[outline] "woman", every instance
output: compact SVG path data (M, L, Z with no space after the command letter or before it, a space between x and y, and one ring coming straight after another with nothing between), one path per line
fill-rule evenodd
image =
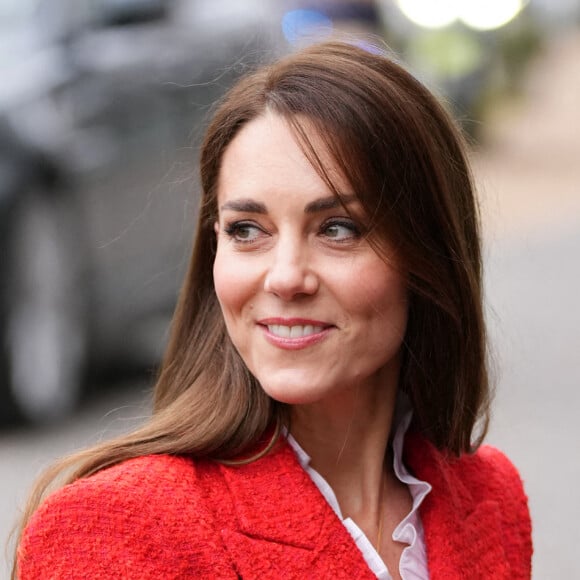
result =
M19 578L529 578L532 536L526 499L517 471L499 451L479 445L486 428L488 392L478 219L470 173L460 135L432 94L389 58L341 42L313 45L241 80L219 106L207 131L201 154L202 204L194 253L175 317L172 336L156 388L154 415L139 431L70 458L44 477L30 505L17 557ZM72 466L66 485L39 503L55 475Z

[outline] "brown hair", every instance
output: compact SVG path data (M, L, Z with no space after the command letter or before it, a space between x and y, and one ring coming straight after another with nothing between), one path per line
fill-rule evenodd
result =
M135 432L77 454L52 468L40 481L29 504L25 520L38 505L54 477L66 470L70 482L132 457L154 453L183 453L227 459L253 446L273 422L284 421L286 408L268 397L245 366L228 337L213 285L212 268L215 252L213 224L217 214L216 192L223 152L242 127L269 109L289 121L312 164L333 187L307 134L312 126L359 197L371 222L371 241L379 252L385 239L394 246L408 276L410 305L400 386L411 398L417 428L438 447L455 454L472 449L474 425L482 417L482 436L487 425L488 401L485 330L482 309L482 279L478 215L470 171L461 134L437 100L416 79L390 58L341 42L328 42L303 49L242 79L220 103L206 132L201 152L202 203L192 259L175 314L172 333L155 390L154 414L145 426Z
M269 109L289 121L311 162L338 195L307 133L313 127L362 203L373 232L371 239L379 252L384 241L395 246L398 258L405 266L411 298L400 387L410 395L418 428L437 446L457 454L471 449L474 426L478 418L483 418L483 435L487 423L488 389L485 330L482 307L482 278L478 210L463 138L458 128L430 92L393 60L339 41L312 46L240 81L217 110L207 132L201 154L201 173L204 196L196 249L172 349L175 355L186 342L200 310L209 301L215 309L216 299L210 278L214 252L212 234L217 213L216 194L221 158L240 128ZM202 303L194 306L189 296L203 291ZM177 365L181 369L194 353L192 349ZM175 380L165 382L168 392L173 392ZM214 324L224 330L219 313Z

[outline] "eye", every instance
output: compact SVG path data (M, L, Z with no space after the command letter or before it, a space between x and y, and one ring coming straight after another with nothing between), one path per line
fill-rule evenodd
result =
M251 243L257 240L264 233L262 229L252 222L242 221L238 221L226 224L224 230L228 237L236 242L243 243Z
M360 230L352 220L342 219L341 220L333 219L324 223L321 229L323 235L332 240L337 241L347 241L355 238L359 238L361 234Z

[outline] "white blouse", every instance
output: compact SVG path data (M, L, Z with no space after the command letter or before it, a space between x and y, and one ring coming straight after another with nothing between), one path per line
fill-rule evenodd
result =
M393 540L408 544L404 549L400 558L399 573L403 580L428 580L429 576L423 528L419 515L419 507L432 488L429 483L419 480L409 473L402 460L404 439L412 418L412 411L409 410L395 418L396 429L392 444L394 473L399 480L407 485L413 501L411 510L407 515L396 527L392 536ZM311 459L289 432L286 438L295 452L300 463L348 531L362 554L369 567L379 580L391 580L391 576L385 564L371 542L352 519L343 517L334 491L322 476L310 466Z

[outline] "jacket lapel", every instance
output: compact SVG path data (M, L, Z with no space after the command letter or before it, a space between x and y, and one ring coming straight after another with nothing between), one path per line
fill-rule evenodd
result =
M225 545L243 579L273 577L295 578L314 577L354 578L374 578L356 545L342 524L319 491L299 464L291 448L284 440L278 445L277 449L257 461L244 465L232 467L222 465L220 469L232 498L234 516L231 526L221 530L221 534Z
M511 577L509 564L503 546L501 513L498 502L488 499L477 501L465 483L465 478L469 479L471 455L456 459L447 457L424 439L415 433L408 433L405 446L405 461L418 478L429 482L433 488L422 504L420 512L424 530L431 580L454 578L482 578L507 579Z
M222 527L221 536L239 575L244 579L272 577L296 578L313 577L354 578L374 578L356 545L319 491L299 464L292 450L283 440L275 450L258 460L248 464L232 467L223 465L219 467L230 495L233 514L229 524ZM472 456L465 456L459 460L447 457L418 434L408 432L405 445L405 462L418 478L429 482L434 487L421 506L421 518L424 530L431 580L455 578L482 578L507 579L512 576L503 546L502 519L499 504L485 496L479 502L473 495L469 481L481 480L481 474L477 472L479 465Z

